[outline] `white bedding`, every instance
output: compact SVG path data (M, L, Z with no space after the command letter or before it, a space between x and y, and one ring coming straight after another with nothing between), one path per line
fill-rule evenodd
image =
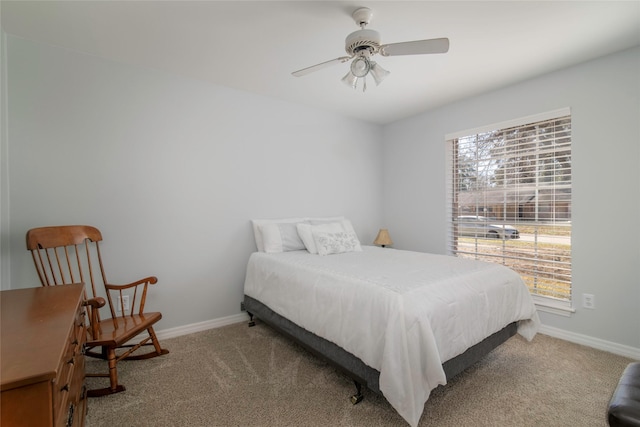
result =
M431 390L447 381L441 364L460 354L513 321L518 321L518 332L530 341L537 331L539 320L528 290L517 273L501 265L447 256L367 246L362 251L323 256L309 254L306 250L272 254L257 252L252 254L248 263L244 293L260 301L277 313L309 331L340 346L380 372L380 391L401 416L413 427L417 425Z

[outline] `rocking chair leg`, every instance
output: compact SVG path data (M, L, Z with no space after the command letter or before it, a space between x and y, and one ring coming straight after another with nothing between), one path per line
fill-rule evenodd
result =
M152 343L146 343L141 345L137 345L139 348L143 346L153 345L155 351L147 352L148 353L129 355L120 360L130 361L135 360L144 360L167 354L170 352L166 349L162 349L153 329L154 328L148 328L147 331L151 337ZM137 347L133 345L121 346L121 348L128 347ZM137 350L128 350L132 352Z
M147 331L151 337L153 345L156 351L157 355L167 354L169 350L164 350L162 349L155 333L153 327L148 327Z
M362 389L361 385L358 381L354 381L355 386L357 391L355 395L351 396L350 400L353 405L355 405L362 401L364 397L362 393Z
M109 372L108 374L110 382L110 386L102 389L89 390L87 394L88 397L97 397L116 393L121 392L125 390L124 386L118 384L117 367L117 362L115 350L116 349L103 347L103 354L106 350L107 354L108 366Z
M117 389L118 385L117 364L116 358L115 349L111 348L108 351L108 365L109 371L110 387L113 393Z

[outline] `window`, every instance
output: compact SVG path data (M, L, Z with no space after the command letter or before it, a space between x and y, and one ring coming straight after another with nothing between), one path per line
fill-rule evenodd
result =
M448 147L448 215L450 228L448 236L449 252L456 256L500 263L520 273L538 304L561 309L571 308L571 118L569 110L565 109L511 122L458 133L446 136Z

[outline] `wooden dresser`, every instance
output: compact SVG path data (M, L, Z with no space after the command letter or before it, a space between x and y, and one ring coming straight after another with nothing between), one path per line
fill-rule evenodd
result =
M0 291L1 312L0 335L0 380L1 384L0 405L0 423L1 427L26 426L83 426L86 412L86 399L84 355L85 331L85 313L82 284L67 285Z

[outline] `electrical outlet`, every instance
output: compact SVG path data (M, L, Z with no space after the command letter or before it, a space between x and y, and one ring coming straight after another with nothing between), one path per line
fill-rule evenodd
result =
M595 309L595 296L592 294L583 294L583 307L586 308L591 309Z
M129 310L129 296L127 295L123 295L121 300L118 296L117 301L117 311L120 312Z

